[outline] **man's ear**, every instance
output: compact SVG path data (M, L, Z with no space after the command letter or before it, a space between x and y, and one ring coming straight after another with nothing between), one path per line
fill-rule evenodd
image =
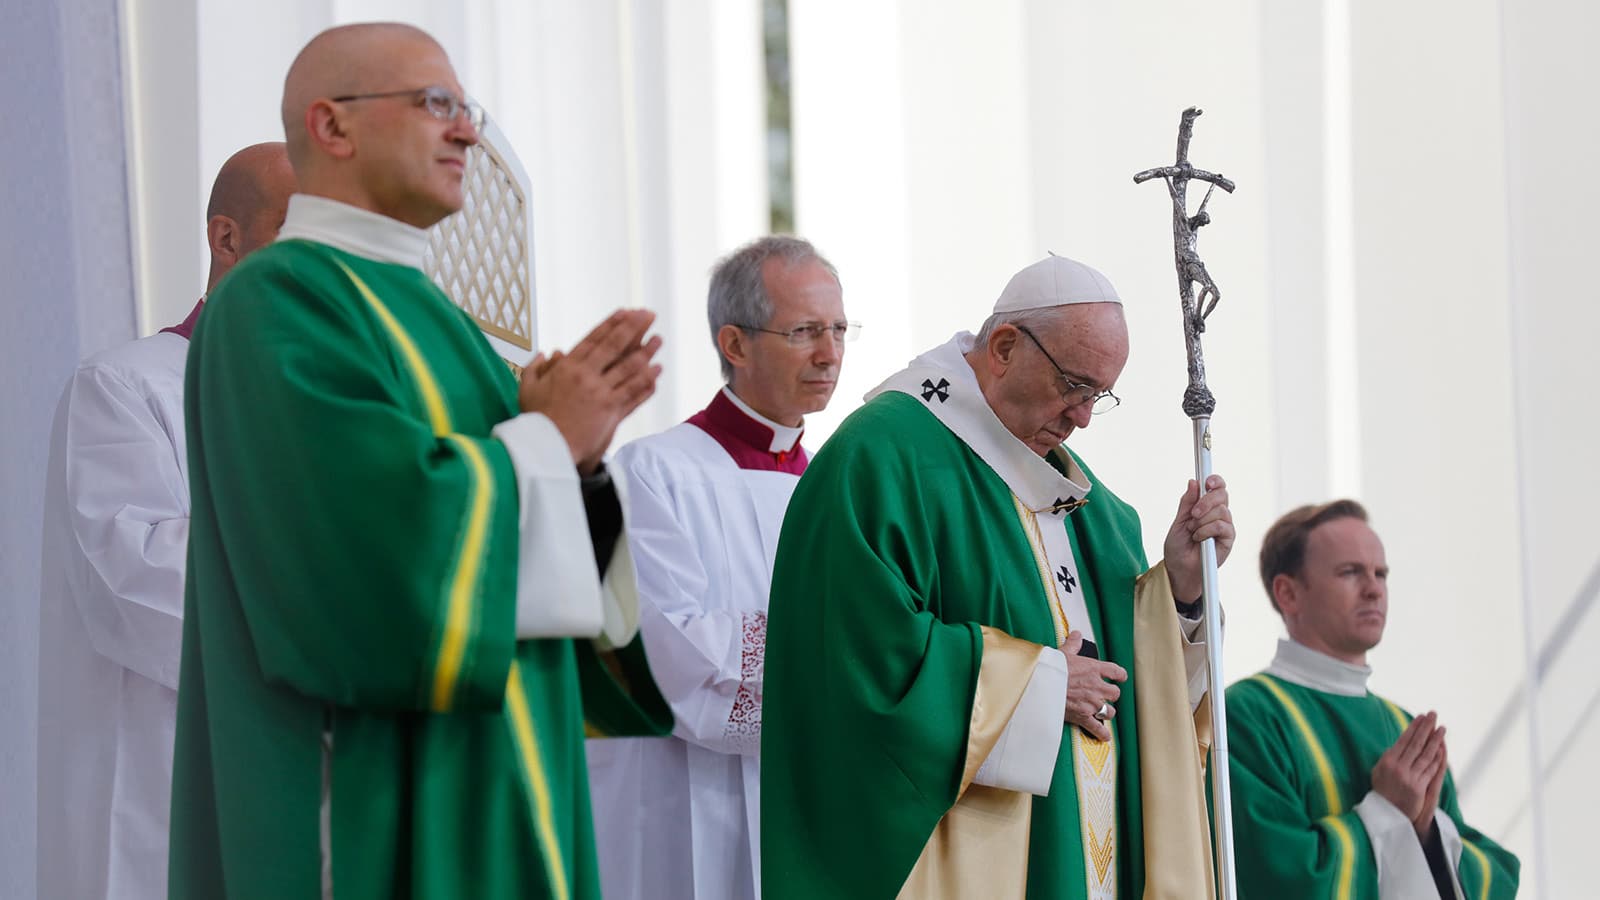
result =
M718 330L716 343L723 357L736 369L743 368L749 364L750 347L749 338L743 329L731 324L725 324Z
M310 142L328 155L340 159L348 159L355 154L355 144L345 125L340 108L331 101L319 98L306 109L304 125Z
M212 259L221 263L224 269L230 268L239 261L242 247L242 231L238 223L228 216L214 215L207 221L207 231L208 243Z
M1014 325L1002 324L992 330L986 348L986 356L991 374L997 376L1003 374L1013 363L1021 333Z
M1274 602L1281 616L1286 619L1292 614L1297 614L1300 610L1300 596L1297 583L1293 577L1284 573L1280 573L1273 577L1272 586L1272 594Z

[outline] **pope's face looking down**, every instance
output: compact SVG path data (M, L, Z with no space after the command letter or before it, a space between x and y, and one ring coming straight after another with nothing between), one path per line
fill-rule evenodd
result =
M1037 340L1037 344L1013 324L994 327L986 346L975 346L969 355L987 402L1006 429L1041 457L1066 440L1073 431L1090 425L1093 401L1069 404L1063 397L1063 379L1098 390L1112 390L1127 361L1128 335L1120 303L1089 303L1059 307L1025 325Z

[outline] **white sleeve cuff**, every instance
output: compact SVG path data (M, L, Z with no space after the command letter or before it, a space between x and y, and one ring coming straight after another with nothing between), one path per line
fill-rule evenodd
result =
M506 446L516 474L520 527L515 636L519 639L562 637L595 637L601 634L604 621L601 589L577 472L568 445L552 421L540 413L524 413L496 425L491 433Z
M1428 863L1412 822L1392 803L1375 791L1370 791L1354 809L1368 834L1377 868L1378 894L1383 898L1431 897L1438 894Z
M998 740L973 777L974 783L1041 796L1048 795L1061 743L1068 678L1066 656L1055 648L1041 647L1038 662L1019 702Z
M1205 640L1205 621L1203 616L1193 619L1180 616L1178 619L1191 713L1197 710L1209 687L1208 658L1208 646Z
M1459 879L1460 862L1463 850L1463 842L1455 823L1442 809L1435 809L1434 822L1438 829L1446 860L1457 897L1461 897L1465 894Z
M1192 618L1179 614L1178 619L1181 635L1187 641L1204 641L1204 612L1200 614Z
M598 641L601 651L608 651L623 647L632 642L640 627L640 607L637 575L627 534L628 508L628 486L626 476L621 467L609 468L613 488L623 515L623 528L618 534L608 566L601 583L603 627Z

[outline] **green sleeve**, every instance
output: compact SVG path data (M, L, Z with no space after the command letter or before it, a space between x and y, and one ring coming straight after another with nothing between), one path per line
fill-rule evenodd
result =
M486 434L435 434L399 353L329 259L309 254L279 254L226 280L200 321L186 382L190 456L204 458L208 489L226 559L260 668L267 680L342 706L389 709L498 708L513 653L519 504L512 465L504 446Z
M674 720L670 707L660 693L651 673L642 638L637 635L631 643L611 653L601 653L593 641L577 641L575 650L587 733L591 737L660 736L671 732Z
M1516 856L1464 822L1460 809L1452 776L1447 775L1441 798L1441 807L1454 823L1463 841L1462 853L1457 870L1463 893L1467 900L1508 900L1516 895L1519 883L1520 863Z
M1291 725L1275 702L1253 684L1236 684L1227 691L1229 753L1236 868L1240 900L1326 899L1378 900L1374 854L1360 817L1351 809L1335 815L1317 815L1307 810L1307 789L1321 789L1304 781L1315 777L1301 759L1302 752L1291 738Z
M920 579L937 577L936 544L928 529L923 489L913 447L895 452L887 435L902 436L899 426L878 403L859 409L813 460L790 501L779 543L770 599L762 736L762 892L768 900L795 898L878 898L894 896L939 820L958 799L972 699L981 662L982 636L976 623L944 623L929 606L938 586Z

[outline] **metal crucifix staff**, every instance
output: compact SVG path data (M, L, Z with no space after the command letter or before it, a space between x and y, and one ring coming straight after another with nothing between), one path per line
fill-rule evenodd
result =
M1224 176L1193 167L1187 159L1194 122L1202 110L1192 107L1183 111L1178 134L1176 160L1172 166L1147 169L1134 175L1136 185L1157 177L1165 181L1172 201L1175 257L1186 344L1189 382L1181 406L1192 421L1196 475L1202 497L1212 471L1210 421L1216 402L1206 383L1200 335L1205 331L1206 319L1221 297L1196 249L1199 228L1211 222L1206 207L1216 186L1231 194L1236 185ZM1235 900L1237 894L1235 872L1222 655L1222 625L1219 605L1218 568L1214 538L1202 543L1203 593L1212 733L1211 760L1217 879L1223 900ZM1192 216L1187 209L1187 186L1192 179L1210 184L1199 208Z

